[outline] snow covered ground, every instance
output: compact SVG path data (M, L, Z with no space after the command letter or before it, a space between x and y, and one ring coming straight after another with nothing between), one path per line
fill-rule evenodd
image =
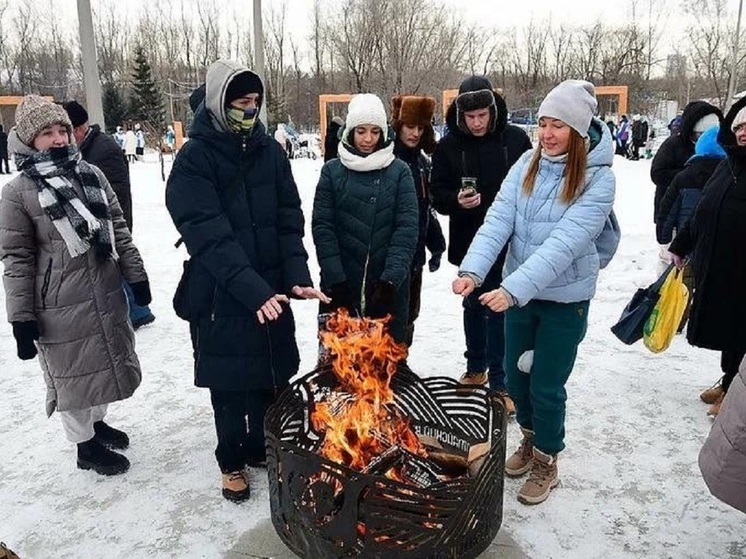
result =
M154 291L155 323L137 332L138 351L143 367L143 385L130 400L110 406L109 421L129 433L133 443L126 453L133 465L125 476L106 478L76 469L74 448L65 441L57 416L47 419L44 412L44 385L37 361L19 362L9 325L0 327L0 538L24 558L285 557L288 553L257 551L257 542L270 531L267 482L262 471L253 471L253 498L239 506L220 497L219 473L213 454L215 438L208 392L193 387L191 350L186 324L173 315L171 300L187 252L172 245L178 237L164 206L164 188L156 162L140 162L131 167L135 215L134 238L144 257ZM649 161L630 162L618 157L615 162L618 183L616 209L624 234L616 259L601 275L598 293L591 306L589 330L569 384L566 449L559 461L561 484L543 505L529 508L514 500L521 482L506 480L503 524L498 542L484 557L622 558L627 557L746 557L743 516L710 496L699 474L696 457L711 425L697 394L720 377L717 353L689 347L679 336L667 352L654 356L640 344L627 348L608 332L636 287L650 283L656 275L657 248L651 219L653 187L649 180ZM458 376L464 368L460 300L449 291L456 270L445 262L440 271L425 275L422 310L409 363L422 375ZM313 368L316 352L316 304L294 301L303 373ZM296 160L293 165L308 220L321 161ZM315 280L319 276L309 230L306 239ZM517 428L510 423L509 453L518 441Z

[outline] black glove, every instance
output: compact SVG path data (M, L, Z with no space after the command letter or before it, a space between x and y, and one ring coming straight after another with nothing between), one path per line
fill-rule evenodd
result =
M39 339L39 333L37 321L12 322L13 335L17 343L17 351L18 357L22 360L29 360L34 358L37 354L37 349L34 341Z
M328 287L328 295L331 299L330 305L332 309L336 310L343 307L347 309L350 314L355 314L359 306L358 301L348 283L349 282L342 282Z
M393 283L387 281L377 280L372 285L371 293L366 306L366 314L373 318L381 318L389 314L393 314L396 297L396 288Z
M150 304L152 300L151 291L150 292L149 282L147 280L130 284L130 285L133 294L135 303L139 306L146 306Z
M438 254L433 254L429 260L428 265L430 272L436 272L440 268L441 264L442 253L436 253Z

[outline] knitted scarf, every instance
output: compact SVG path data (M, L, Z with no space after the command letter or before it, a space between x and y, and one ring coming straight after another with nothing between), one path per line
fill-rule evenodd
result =
M63 239L72 257L76 257L85 253L93 246L98 256L103 259L109 256L117 257L114 242L114 233L110 210L104 186L92 167L84 161L76 144L60 148L53 148L28 155L16 153L15 158L17 168L25 175L34 181L38 190L38 197L41 207L50 218ZM84 200L79 198L70 179L76 180L82 185Z

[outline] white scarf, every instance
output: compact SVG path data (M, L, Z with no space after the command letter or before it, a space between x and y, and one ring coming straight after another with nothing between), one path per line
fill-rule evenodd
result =
M395 159L394 152L394 142L391 142L386 146L364 157L351 153L343 141L339 143L338 152L338 157L344 166L352 171L365 172L384 169L390 165Z

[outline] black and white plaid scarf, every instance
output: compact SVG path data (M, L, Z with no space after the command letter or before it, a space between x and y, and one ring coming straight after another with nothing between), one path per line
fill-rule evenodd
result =
M111 256L117 258L114 242L114 233L110 210L105 190L93 168L83 160L79 150L75 144L64 147L35 152L30 155L16 154L15 159L17 167L20 171L34 181L38 189L38 196L40 204L62 237L73 258L85 253L93 246L98 256L104 258ZM80 199L69 179L77 179L82 187L85 200Z

